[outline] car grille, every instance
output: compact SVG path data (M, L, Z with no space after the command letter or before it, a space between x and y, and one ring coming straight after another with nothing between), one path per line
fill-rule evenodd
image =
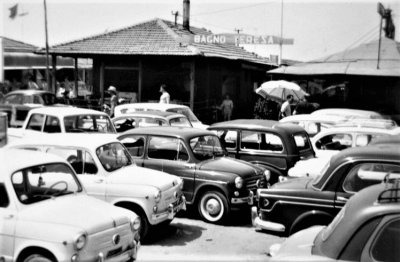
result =
M257 181L261 179L262 179L262 173L258 173L245 179L246 189L253 191L255 191L257 188Z

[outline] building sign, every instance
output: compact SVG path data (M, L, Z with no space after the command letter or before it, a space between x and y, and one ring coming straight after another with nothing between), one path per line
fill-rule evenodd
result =
M256 45L277 45L281 44L286 45L294 45L294 39L285 38L281 38L276 36L270 35L266 35L258 36L243 34L209 34L207 35L194 35L192 41L193 43L210 44L230 44L241 45L245 44Z

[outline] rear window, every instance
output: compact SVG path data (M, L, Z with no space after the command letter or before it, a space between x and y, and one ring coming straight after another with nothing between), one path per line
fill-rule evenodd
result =
M295 134L294 137L295 143L297 148L299 152L311 149L311 144L309 138L306 134Z

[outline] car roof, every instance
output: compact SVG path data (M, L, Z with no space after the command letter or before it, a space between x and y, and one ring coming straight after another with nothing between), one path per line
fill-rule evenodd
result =
M24 89L26 90L18 90L12 91L6 94L6 96L8 96L14 94L23 94L27 95L40 94L47 93L45 94L50 94L54 95L53 93L45 90L28 89Z
M326 135L330 134L341 133L363 133L370 134L368 133L374 134L376 133L381 134L388 134L388 135L400 133L400 128L386 129L382 128L366 127L356 127L352 126L340 127L335 127L335 126L323 130L317 134L313 137L314 140Z
M298 132L305 132L304 128L303 128L296 124L288 123L281 123L277 121L273 120L251 119L238 119L236 120L226 121L213 124L208 128L211 130L214 128L230 128L234 129L255 130L253 129L260 130L270 130L275 129L284 132L291 132L289 133Z
M372 118L383 118L383 117L380 113L373 111L356 109L344 108L327 108L323 109L319 109L311 113L314 114L335 115L343 116L347 118L357 117Z
M54 115L63 117L73 115L103 115L108 116L107 114L103 112L90 109L82 108L67 106L62 106L60 107L43 107L32 109L31 108L30 113L38 113L43 114Z
M182 114L176 113L175 112L159 111L137 111L135 112L131 112L121 115L117 117L113 118L114 119L129 117L157 117L165 118L182 117L187 117Z
M344 117L335 115L329 116L329 118L326 117L326 115L312 114L299 114L297 115L293 115L282 118L279 122L283 122L300 121L311 121L316 122L331 123L335 123L344 121L348 120Z
M95 149L102 145L114 142L118 142L115 134L97 134L93 135L84 133L50 133L52 134L38 135L33 139L29 137L17 140L8 146L11 147L25 145L37 146L42 145L54 145L66 147L72 146L75 147L88 148Z
M6 178L10 176L13 173L17 171L25 168L42 164L58 162L65 162L63 159L57 156L35 151L15 149L6 148L2 148L0 151L0 182L4 182ZM16 159L21 159L17 162Z
M347 204L346 203L344 214L339 224L335 228L327 239L327 240L317 244L323 253L339 254L339 252L343 249L343 245L348 242L353 235L359 228L362 225L368 221L379 216L396 214L400 214L400 193L390 195L391 192L385 190L398 188L399 184L387 182L389 183L381 183L365 188L350 198ZM381 195L389 197L391 201L379 201ZM396 195L396 199L392 197ZM338 246L338 242L342 244Z
M377 138L372 140L369 145L386 144L400 143L400 135L391 135L393 136L389 136L379 137Z
M187 106L178 104L174 104L154 103L128 103L130 104L125 104L119 105L115 107L115 110L128 109L148 109L159 110L164 111L171 108L188 108Z
M162 135L174 137L189 138L196 136L207 135L215 135L213 132L206 130L196 128L184 127L174 127L170 126L166 127L160 126L162 127L146 127L128 130L120 134L119 137L124 136L129 134L152 135Z
M331 157L331 163L332 163L341 159L350 158L355 159L364 158L375 159L392 160L396 160L400 161L400 147L393 145L389 145L386 144L382 145L371 145L359 147L354 147L343 150L336 154Z

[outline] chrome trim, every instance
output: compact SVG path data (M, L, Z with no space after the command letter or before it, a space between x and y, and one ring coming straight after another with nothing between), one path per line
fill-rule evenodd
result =
M293 204L299 205L306 206L323 207L333 209L336 207L332 204L333 205L321 205L309 203L297 202L294 201L292 202L278 200L278 201L275 202L270 209L266 209L260 208L260 211L267 212L271 212L275 207L278 203L281 204L288 204L295 205ZM332 202L334 202L333 200Z
M333 200L319 199L308 197L304 197L286 196L282 195L266 194L259 193L257 194L258 198L271 198L280 199L277 201L281 201L283 199L294 199L307 201L314 200L314 201L317 200L321 202L328 202L326 203L334 202Z

